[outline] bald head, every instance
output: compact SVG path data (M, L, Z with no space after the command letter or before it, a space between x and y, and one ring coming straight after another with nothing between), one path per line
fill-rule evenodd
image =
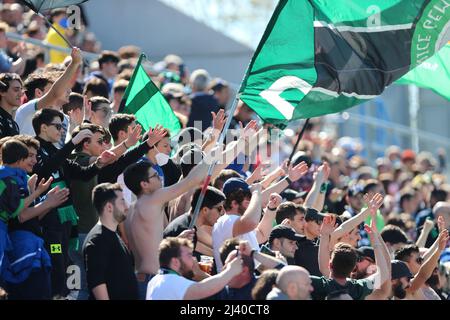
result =
M446 228L449 228L450 226L450 202L438 201L433 208L433 213L436 219L436 222L439 216L443 216L445 222Z
M291 300L306 300L310 299L310 294L313 290L311 284L310 275L308 271L304 268L299 266L295 266L287 266L282 268L277 277L276 282L277 287L286 294L288 295Z

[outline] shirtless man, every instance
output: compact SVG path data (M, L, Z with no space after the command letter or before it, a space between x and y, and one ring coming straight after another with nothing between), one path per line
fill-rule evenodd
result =
M205 157L209 161L203 161L193 169L186 178L171 186L162 189L160 178L150 162L142 162L134 164L127 168L124 173L124 180L127 187L139 198L131 207L125 225L131 248L135 257L140 298L145 299L147 283L158 271L159 267L158 254L158 247L163 238L164 223L164 216L163 209L165 204L171 200L194 188L198 188L206 177L210 161L214 159L227 159L214 167L213 177L233 161L237 154L243 151L246 141L251 137L256 137L256 122L252 121L243 130L238 141L230 144L224 152L219 152L215 149ZM215 158L211 155L215 153Z

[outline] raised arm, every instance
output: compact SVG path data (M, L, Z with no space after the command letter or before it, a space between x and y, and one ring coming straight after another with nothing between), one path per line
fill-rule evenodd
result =
M259 262L265 267L269 269L280 269L286 265L285 262L272 256L262 253L259 251L252 248L248 241L240 241L239 246L239 252L243 255L249 256L253 258Z
M426 244L426 239L427 241L428 236L432 229L433 229L434 225L433 221L429 219L426 219L423 225L423 227L419 237L418 238L416 242L416 245L420 248L424 248Z
M266 189L262 194L262 202L264 205L268 201L271 194L274 193L280 193L288 187L290 183L298 180L308 172L308 165L304 162L302 162L297 165L288 169L288 175L286 178L281 180L277 183Z
M424 261L419 270L416 276L412 279L410 283L410 287L407 289L408 293L413 294L423 286L428 278L432 275L434 269L437 265L441 252L445 249L449 236L448 230L443 230L439 235L438 239L435 241L438 243L438 247L428 259Z
M428 249L423 256L424 261L431 257L435 251L436 250L438 249L439 244L436 240L430 248L428 248ZM439 216L437 221L437 225L439 233L445 230L445 222L443 216Z
M317 170L315 174L315 180L312 187L305 200L304 206L314 208L320 212L323 208L325 197L325 193L322 189L322 185L327 181L330 173L330 168L328 163L324 162Z
M64 96L72 87L77 75L78 70L82 63L82 58L80 49L76 48L73 48L71 54L72 61L61 76L55 81L50 89L42 98L38 100L37 107L39 109L50 108L54 108L60 98Z
M342 224L331 234L331 242L334 243L340 238L355 228L360 224L365 221L370 214L372 207L377 209L382 205L383 201L383 196L377 193L371 199L368 194L364 195L364 199L368 207L364 210Z
M246 210L242 216L234 223L232 235L235 237L246 233L255 230L260 220L262 207L261 206L261 190L262 186L259 184L255 184L251 186L252 197L249 204Z
M324 217L320 230L320 237L318 257L319 269L321 271L322 275L328 278L330 277L330 270L329 266L330 256L330 250L329 246L330 240L330 234L335 230L336 226L336 216L328 215Z
M213 125L211 129L210 135L208 140L203 143L202 148L203 151L206 152L210 151L218 141L221 131L222 131L227 119L225 116L225 112L222 108L217 114L213 112L211 112L212 118L212 123Z
M390 260L386 262L386 252L387 248L377 229L376 222L376 216L378 208L375 206L371 206L370 209L372 218L370 227L365 224L365 230L369 235L374 251L377 269L377 272L371 276L374 280L374 289L380 289L382 285L388 280L390 284L391 274L391 267Z
M220 273L216 275L207 278L197 283L192 284L187 290L184 296L183 300L197 300L205 298L213 295L217 293L229 283L232 278L242 272L242 259L237 257L228 264L224 270Z
M272 230L273 222L275 219L277 207L281 204L282 200L281 195L274 193L271 194L269 202L267 206L264 210L264 214L256 229L256 235L259 245L267 241L268 241L271 230Z

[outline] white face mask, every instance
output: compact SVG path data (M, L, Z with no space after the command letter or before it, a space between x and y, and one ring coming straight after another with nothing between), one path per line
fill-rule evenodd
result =
M155 157L157 162L158 166L163 166L167 164L170 158L170 156L166 154L162 153L158 151L158 152Z

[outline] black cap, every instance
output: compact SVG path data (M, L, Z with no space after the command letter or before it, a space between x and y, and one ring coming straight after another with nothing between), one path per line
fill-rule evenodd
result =
M292 189L287 189L280 193L280 194L282 198L288 201L293 201L297 199L305 197L307 194L307 192L305 191L298 192Z
M287 226L283 225L279 225L275 227L274 227L271 232L269 236L269 243L272 243L274 239L283 238L296 241L300 239L301 237L300 235L295 233L295 231L291 228Z
M308 221L314 221L319 222L323 221L324 217L326 216L315 209L313 208L306 208L305 220Z
M376 262L375 261L375 257L374 250L372 247L367 246L363 246L357 249L357 253L359 254L360 258L365 257L372 259L372 261Z
M405 262L398 260L392 260L391 263L392 272L391 277L392 280L399 279L403 277L413 278L413 276Z

